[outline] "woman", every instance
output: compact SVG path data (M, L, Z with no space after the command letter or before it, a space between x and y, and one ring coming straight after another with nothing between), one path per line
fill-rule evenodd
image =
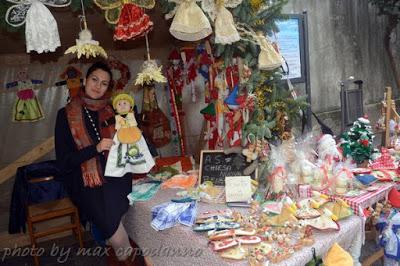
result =
M84 83L84 87L77 96L72 99L66 106L58 111L55 130L55 147L58 166L63 174L66 186L73 201L79 208L82 220L89 220L98 228L114 249L109 251L114 255L114 250L118 260L124 262L124 265L144 265L143 256L129 257L130 244L127 233L121 222L121 218L128 209L128 202L127 195L131 192L132 180L131 174L116 178L104 176L105 166L110 147L114 144L112 139L115 131L114 118L114 113L107 96L112 80L112 72L106 63L96 62L88 69ZM109 256L108 260L111 264L113 256Z

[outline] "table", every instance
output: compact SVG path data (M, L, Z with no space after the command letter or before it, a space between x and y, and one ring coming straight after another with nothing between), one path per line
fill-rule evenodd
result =
M144 202L137 202L129 208L128 212L125 216L123 222L130 237L142 248L144 252L150 252L149 255L155 266L196 265L248 265L247 261L229 261L221 258L210 249L207 245L208 242L205 233L201 233L193 232L191 228L179 224L172 228L162 231L156 231L150 226L151 218L151 208L156 205L166 202L175 197L177 190L169 189L171 190L160 190L151 200ZM361 217L353 216L339 222L340 226L340 231L323 233L314 231L315 242L314 246L318 255L325 255L334 242L338 242L342 247L351 253L355 261L355 265L360 265L358 259L361 249L362 237L362 233L361 229L362 221ZM303 265L309 261L312 257L311 247L305 247L297 252L288 259L278 264L279 266L288 265ZM198 213L209 210L225 209L226 205L215 205L200 203L198 205ZM172 254L179 250L182 254Z
M395 186L394 183L381 183L376 191L368 192L362 195L355 197L347 197L335 195L329 197L332 201L337 198L341 198L345 200L353 210L355 215L363 217L365 216L363 210L366 208L371 206L381 200L385 198L387 199L389 191ZM311 197L312 191L310 188L307 192L308 196Z

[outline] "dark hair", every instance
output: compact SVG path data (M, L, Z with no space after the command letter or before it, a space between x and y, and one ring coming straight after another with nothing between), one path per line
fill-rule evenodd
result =
M90 74L99 69L100 69L108 73L110 77L110 82L112 82L113 78L112 72L108 64L102 61L99 61L92 64L87 71L86 76L86 80L90 75Z

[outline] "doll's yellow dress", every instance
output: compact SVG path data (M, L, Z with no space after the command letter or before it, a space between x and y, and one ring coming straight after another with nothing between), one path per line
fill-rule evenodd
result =
M140 137L142 136L141 132L137 126L137 123L134 117L134 113L128 113L125 118L124 116L118 115L116 116L117 134L119 141L124 144L133 144L139 141Z

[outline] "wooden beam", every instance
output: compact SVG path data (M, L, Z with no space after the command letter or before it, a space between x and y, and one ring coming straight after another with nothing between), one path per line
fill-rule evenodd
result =
M17 168L25 165L30 164L39 159L54 149L54 137L52 136L28 152L23 155L19 158L4 168L0 170L0 184L2 184L3 183L16 174Z

